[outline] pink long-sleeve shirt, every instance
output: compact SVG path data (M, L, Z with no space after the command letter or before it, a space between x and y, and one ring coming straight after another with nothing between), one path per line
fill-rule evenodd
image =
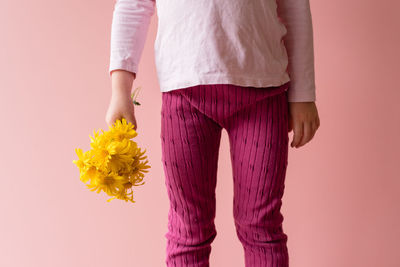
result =
M156 69L161 92L174 90L201 84L231 84L256 87L278 86L290 81L288 92L288 102L315 101L314 54L312 21L309 0L185 0L115 0L112 23L109 74L114 70L121 69L137 74L151 18L157 8L158 28L154 45Z

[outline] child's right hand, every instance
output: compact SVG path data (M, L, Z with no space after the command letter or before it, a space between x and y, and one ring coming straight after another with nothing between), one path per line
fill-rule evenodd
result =
M133 73L122 70L117 70L112 72L112 94L108 109L106 115L106 123L110 126L114 124L117 119L122 119L122 117L126 119L128 123L132 123L136 132L137 126L137 122L136 122L134 106L133 101L131 97L131 90L133 82L136 77L136 74L132 75Z

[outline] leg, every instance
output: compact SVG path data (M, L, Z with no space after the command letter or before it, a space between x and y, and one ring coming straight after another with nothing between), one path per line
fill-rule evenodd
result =
M166 261L167 266L186 267L208 267L211 244L217 235L214 223L216 208L215 193L218 155L222 128L212 120L191 105L178 91L162 92L162 117L161 126L162 158L165 176L165 182L170 202L170 206L168 218L168 231L165 236L167 238Z
M280 211L284 189L284 183L287 164L288 148L288 142L287 121L288 117L287 108L287 94L284 92L258 101L233 114L227 121L227 131L229 136L234 184L233 212L237 235L244 248L246 267L288 267L287 236L282 229L283 216Z

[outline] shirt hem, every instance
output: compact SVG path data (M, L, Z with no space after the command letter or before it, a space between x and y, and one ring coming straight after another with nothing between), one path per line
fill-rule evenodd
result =
M240 86L251 87L263 88L268 87L275 87L280 86L290 81L290 76L286 73L280 78L270 78L266 79L260 78L255 78L249 79L248 76L228 75L210 75L199 77L193 77L195 78L180 81L164 82L160 82L160 92L166 92L181 89L198 85L215 84L231 84Z

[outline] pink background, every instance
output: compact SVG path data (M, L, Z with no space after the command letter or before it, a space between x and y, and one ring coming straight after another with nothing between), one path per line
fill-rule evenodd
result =
M0 6L0 71L1 79L0 104L2 152L0 156L2 185L0 207L0 266L30 267L111 266L164 266L168 203L161 162L160 121L161 97L156 77L153 49L157 26L157 14L153 17L135 86L143 86L139 100L142 104L136 111L138 122L138 143L147 149L151 167L144 186L136 188L135 205L118 200L106 203L107 196L90 192L78 178L78 169L71 161L77 158L74 148L89 149L89 135L95 129L106 128L105 115L111 92L108 69L110 31L114 1L75 1L24 0L20 1L1 1ZM322 125L313 140L300 149L289 148L289 161L283 206L284 228L289 237L288 244L291 266L296 267L393 267L400 266L398 254L400 234L400 189L399 160L400 146L399 69L399 1L317 1L311 2L314 26L317 105ZM232 214L232 181L227 134L224 129L221 144L217 189L217 236L212 246L210 266L244 267L243 251L235 232Z

